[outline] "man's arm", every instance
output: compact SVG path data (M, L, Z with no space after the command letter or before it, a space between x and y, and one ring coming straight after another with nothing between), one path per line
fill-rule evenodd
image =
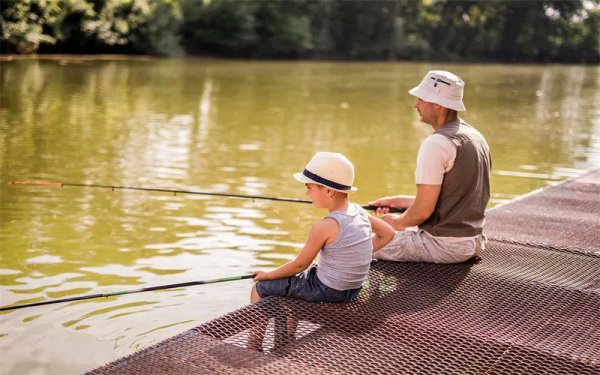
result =
M405 212L401 215L389 215L389 211L385 208L376 210L379 215L384 215L382 218L393 226L397 230L402 230L408 227L420 225L430 217L436 206L439 197L444 176L451 168L456 155L456 146L448 139L442 135L435 134L426 138L421 145L417 157L417 164L415 172L415 180L417 184L417 193L415 199Z
M380 208L376 211L377 215L381 216L383 220L392 226L396 230L402 230L408 227L420 225L430 217L434 210L441 190L441 185L433 185L417 184L417 194L413 202L403 214L399 215L389 214L389 210L384 207Z

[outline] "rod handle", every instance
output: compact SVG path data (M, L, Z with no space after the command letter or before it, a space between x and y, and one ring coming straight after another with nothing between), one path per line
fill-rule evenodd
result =
M402 213L406 211L406 209L404 208L387 207L389 210L390 213ZM387 206L364 205L366 206L362 206L365 210L369 210L374 211L379 208L381 207L385 207Z

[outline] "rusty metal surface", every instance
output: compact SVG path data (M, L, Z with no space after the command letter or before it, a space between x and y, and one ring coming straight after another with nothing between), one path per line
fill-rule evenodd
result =
M581 178L548 188L542 191L493 210L487 214L485 230L488 236L492 238L525 243L534 243L557 247L568 248L584 252L599 251L600 235L600 171L594 171Z
M597 177L590 173L585 182L571 181L502 207L491 214L487 224L495 231L480 259L457 265L441 265L418 263L378 262L372 266L368 280L357 301L345 304L311 304L291 299L271 298L235 311L134 354L94 370L90 374L204 373L278 373L407 374L440 373L498 374L517 373L600 374L600 252L599 219L600 185L594 182ZM582 228L591 234L585 238L573 230Z
M495 242L491 240L481 260L457 265L440 265L413 263L379 262L373 265L369 280L358 301L347 304L312 304L281 298L269 298L258 304L245 307L136 354L95 370L92 374L123 373L146 373L153 370L182 374L201 373L393 373L424 373L439 372L484 373L531 372L592 374L600 372L600 325L597 318L600 307L600 257Z

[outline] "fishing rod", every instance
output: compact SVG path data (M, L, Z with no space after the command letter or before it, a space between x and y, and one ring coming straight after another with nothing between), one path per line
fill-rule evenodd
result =
M59 303L83 300L96 298L116 296L137 293L185 287L199 285L211 284L239 280L254 278L255 274L249 274L247 275L226 277L217 279L170 284L122 291L85 295L76 297L66 298L34 303L11 306L1 307L0 311L5 311L18 309L37 306L54 304Z
M80 187L95 188L117 190L130 190L145 191L178 194L187 194L236 198L258 200L266 200L297 203L304 203L308 204L312 203L311 201L292 198L253 195L235 194L200 191L179 190L159 188L148 188L125 186L104 185L94 184L71 183L44 181L35 180L37 181L11 181L10 184L19 185L51 186L58 187ZM401 213L406 210L403 208L389 208L389 213ZM380 206L368 205L363 205L362 207L367 210L375 211Z

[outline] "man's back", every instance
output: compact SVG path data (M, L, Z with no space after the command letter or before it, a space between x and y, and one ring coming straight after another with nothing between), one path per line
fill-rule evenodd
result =
M457 153L452 169L444 175L440 195L433 213L419 228L420 228L435 236L452 237L472 237L482 233L485 209L490 197L490 176L491 162L488 143L478 131L458 118L447 123L435 132L445 136L455 144Z

